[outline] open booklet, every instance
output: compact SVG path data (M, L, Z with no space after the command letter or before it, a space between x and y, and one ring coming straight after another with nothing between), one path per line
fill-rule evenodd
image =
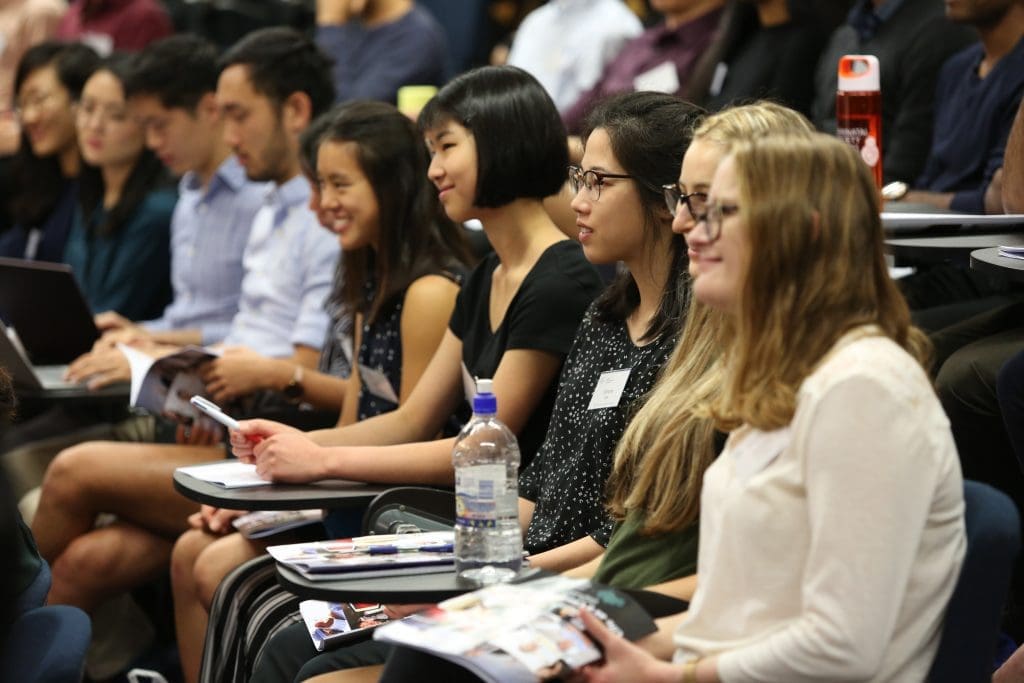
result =
M309 580L330 580L444 572L451 571L454 564L454 531L440 531L412 534L376 535L317 542L270 546L267 551L280 563L296 571Z
M314 646L317 651L330 650L344 643L371 638L374 629L388 622L389 618L384 614L382 605L375 603L341 603L312 600L305 600L299 604L300 613Z
M118 344L118 348L128 360L131 371L130 405L148 410L153 414L186 418L196 418L200 413L188 402L193 395L205 395L205 386L198 374L199 366L220 356L216 350L195 346L187 346L177 352L158 358L124 344Z
M460 664L485 680L506 683L524 683L552 677L601 659L601 651L585 631L578 615L581 608L588 609L605 622L612 631L632 641L654 632L657 628L648 613L626 592L580 579L558 576L552 576L517 584L498 584L445 601L434 607L383 626L375 631L374 638L428 652Z

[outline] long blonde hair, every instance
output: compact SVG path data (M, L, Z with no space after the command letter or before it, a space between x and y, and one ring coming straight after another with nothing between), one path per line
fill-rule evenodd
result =
M707 407L717 399L722 383L719 336L725 321L723 314L693 300L687 291L690 300L681 337L660 379L642 407L628 425L618 445L607 487L609 509L614 518L622 520L630 509L644 514L642 531L646 534L666 533L689 526L697 519L703 474L715 457L714 442L715 426ZM734 143L774 134L807 135L813 131L811 124L799 113L774 103L760 102L727 109L706 118L695 131L693 140L715 143L726 155Z
M889 275L885 264L878 192L865 164L850 146L828 136L818 134L801 138L767 138L738 144L731 153L739 189L740 216L745 222L751 258L735 313L725 323L723 339L727 340L725 381L720 395L711 402L712 412L722 425L740 422L765 430L782 427L792 420L799 386L844 332L871 323L925 365L931 349L926 337L911 325L908 307Z

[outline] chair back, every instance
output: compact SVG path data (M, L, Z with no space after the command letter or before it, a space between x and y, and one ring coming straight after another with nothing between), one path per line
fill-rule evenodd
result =
M1009 497L988 485L972 481L964 481L964 491L967 550L957 583L947 608L940 645L928 676L929 683L967 683L991 680L995 650L1000 630L1001 617L1014 565L1020 546L1020 519L1017 509Z
M455 506L454 495L452 491L421 487L397 487L381 492L369 505L363 517L363 534L384 534L451 530L454 524Z
M0 680L23 683L77 683L82 680L86 651L91 639L91 624L88 616L80 609L65 605L57 605L30 609L19 616L12 625L8 639L0 651Z

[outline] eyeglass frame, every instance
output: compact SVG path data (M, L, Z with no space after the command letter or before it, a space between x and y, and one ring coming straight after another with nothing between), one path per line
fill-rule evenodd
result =
M697 225L704 224L705 239L711 244L720 238L724 219L738 214L740 210L740 205L729 203L716 203L708 205L705 212L694 218Z
M580 191L581 187L586 188L591 201L599 201L602 187L606 178L621 179L635 179L633 175L609 173L592 169L588 170L583 170L579 165L569 165L567 169L568 181L575 195ZM587 184L585 178L588 174L592 174L597 180L590 185Z
M54 90L27 97L17 98L14 103L13 112L18 119L22 119L27 111L39 111L48 109L55 98L59 97L62 93L58 90ZM76 104L73 100L70 103L72 106Z
M678 214L678 203L682 202L686 207L692 219L697 221L697 213L694 209L690 199L692 197L701 197L706 201L709 195L705 192L699 191L688 193L683 192L678 181L673 183L662 185L663 196L670 214L674 217Z

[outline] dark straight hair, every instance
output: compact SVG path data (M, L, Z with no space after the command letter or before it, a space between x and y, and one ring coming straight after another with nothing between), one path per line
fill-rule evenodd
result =
M23 130L19 148L12 161L12 176L11 209L15 224L31 228L43 222L57 204L66 180L63 176L58 158L54 155L43 157L36 156L26 134ZM14 90L15 96L29 77L38 70L52 66L61 85L67 92L71 103L77 102L84 84L99 63L99 57L90 47L76 43L51 42L35 45L26 51L19 63L15 75Z
M613 154L626 173L633 178L643 209L646 248L652 253L668 248L671 253L670 271L663 290L659 307L642 339L651 340L663 334L678 334L687 303L688 273L687 247L683 237L666 229L667 234L659 235L658 224L670 220L661 187L678 179L682 161L692 139L693 132L705 114L701 108L672 96L653 92L632 92L611 97L598 104L585 120L584 141L596 129L603 129L609 137ZM632 274L625 272L617 277L597 299L598 316L605 320L622 321L640 304L639 289Z
M404 292L412 282L423 276L443 270L460 271L467 267L471 258L463 233L442 211L435 192L427 177L429 157L421 136L415 125L392 105L378 102L357 101L340 106L329 113L321 130L318 122L319 144L338 143L351 145L360 168L372 187L378 206L379 223L377 249L366 248L345 252L342 280L335 297L347 311L362 313L365 323L372 323L390 301ZM364 285L371 281L375 282L375 293L371 301L366 301Z
M107 213L104 220L99 223L90 234L99 237L108 237L116 234L133 215L151 191L158 186L169 182L161 163L150 150L144 146L131 171L118 201ZM79 182L79 203L86 226L91 224L91 217L101 204L105 193L105 189L100 168L84 163ZM94 73L107 70L123 85L131 69L131 56L116 54L103 60Z
M249 79L254 90L270 99L278 107L293 93L303 92L310 98L313 118L330 109L335 97L335 90L332 78L333 60L310 39L294 29L281 27L275 27L254 31L240 40L225 53L217 65L221 71L235 65L245 65L249 71Z
M554 103L536 79L523 70L508 66L478 68L456 77L446 85L426 104L419 117L420 130L428 131L453 120L473 133L477 153L477 183L475 203L478 207L497 208L520 198L542 199L557 193L565 182L568 159L567 134Z
M145 95L153 96L167 109L179 108L193 113L204 95L215 92L219 73L217 48L204 38L189 34L179 34L151 43L136 55L123 84L126 97Z

